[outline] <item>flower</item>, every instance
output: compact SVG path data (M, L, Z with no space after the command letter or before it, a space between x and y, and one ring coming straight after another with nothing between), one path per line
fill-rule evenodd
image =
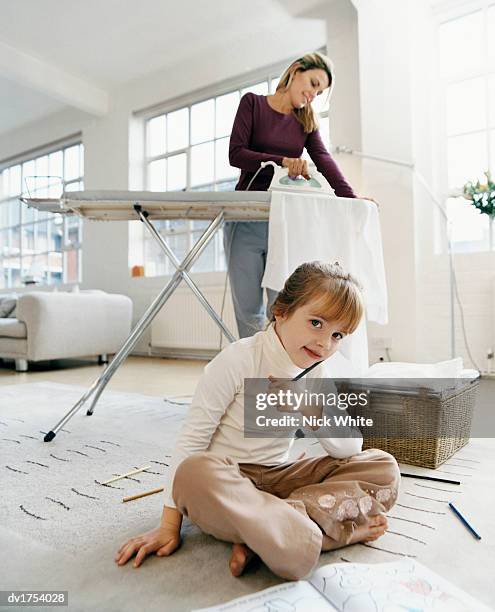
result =
M486 170L484 173L486 177L486 183L481 184L479 180L475 183L471 182L466 183L463 188L463 195L481 214L487 214L491 219L495 218L495 184L492 179L490 171Z

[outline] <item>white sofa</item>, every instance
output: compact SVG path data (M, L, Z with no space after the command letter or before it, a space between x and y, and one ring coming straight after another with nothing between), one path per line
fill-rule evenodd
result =
M37 291L19 296L15 313L16 318L0 318L0 359L15 359L16 371L27 371L29 361L35 361L90 356L98 356L101 362L107 361L108 355L118 352L130 332L132 319L132 300L125 295L109 294L102 291L83 291L75 293Z

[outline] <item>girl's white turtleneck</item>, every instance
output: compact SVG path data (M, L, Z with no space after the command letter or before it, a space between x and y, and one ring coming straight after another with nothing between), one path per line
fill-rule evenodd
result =
M165 487L165 506L176 507L172 495L172 486L177 466L191 454L207 451L223 456L228 456L237 463L256 463L264 465L274 465L286 462L294 439L289 437L273 438L244 438L244 378L267 378L271 375L277 378L292 379L303 370L291 361L271 323L267 330L258 332L254 336L242 339L227 346L207 365L199 381L188 413L175 445ZM346 458L362 451L362 437L336 438L319 438L318 440L327 453L336 458ZM320 378L325 377L323 363L308 373L308 378Z

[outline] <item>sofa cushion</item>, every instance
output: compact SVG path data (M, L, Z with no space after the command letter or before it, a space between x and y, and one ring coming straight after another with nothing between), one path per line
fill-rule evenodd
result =
M17 301L17 295L5 295L0 297L0 318L8 317L13 312L16 307Z
M0 318L0 337L19 338L23 339L27 337L27 329L25 323L13 318Z

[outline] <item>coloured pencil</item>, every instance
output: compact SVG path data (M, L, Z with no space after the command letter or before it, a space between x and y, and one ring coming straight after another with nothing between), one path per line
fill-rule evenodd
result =
M157 488L137 494L132 496L124 497L123 499L123 503L126 502L141 498L146 496L158 493L163 491L164 489L162 486L161 488Z
M407 477L433 481L458 485L462 484L461 483L460 481L453 480L423 475L412 474L406 473L401 473L402 478L403 477Z
M297 381L303 377L318 365L323 362L319 361L310 366L297 375L296 377L291 380L293 381Z
M144 471L151 468L151 466L144 466L144 467L136 469L132 471L117 476L113 478L103 482L102 484L105 485L109 484L118 480Z
M472 534L476 539L481 540L481 537L470 524L467 520L454 505L452 502L449 502L449 506L454 513L464 525Z

